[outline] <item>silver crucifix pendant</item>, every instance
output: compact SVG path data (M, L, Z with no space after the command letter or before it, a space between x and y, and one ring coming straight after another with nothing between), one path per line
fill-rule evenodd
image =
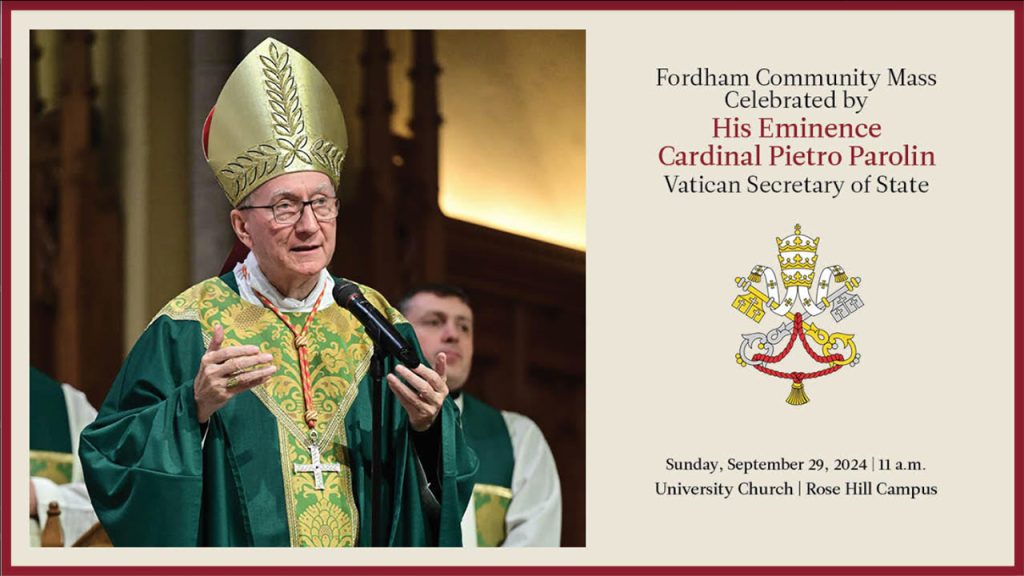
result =
M322 463L319 448L314 441L309 446L312 464L294 464L294 469L295 473L310 472L314 474L315 486L316 490L324 490L323 472L335 472L340 473L341 468L339 463Z

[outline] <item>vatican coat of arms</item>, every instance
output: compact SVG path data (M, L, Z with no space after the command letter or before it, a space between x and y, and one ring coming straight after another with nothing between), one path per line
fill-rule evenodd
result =
M741 367L750 366L767 375L792 381L787 401L790 405L803 405L809 401L805 388L806 381L829 375L846 366L855 367L861 360L852 334L836 332L830 334L810 320L827 312L836 323L842 322L864 306L863 299L853 291L860 286L860 277L849 277L840 265L825 266L815 278L821 238L805 235L797 223L792 234L783 238L776 238L780 276L770 266L754 265L747 277L736 277L736 284L743 292L734 299L732 307L759 324L769 312L783 321L778 327L768 332L743 334L736 360ZM797 342L821 368L811 371L780 371L772 367L791 352Z

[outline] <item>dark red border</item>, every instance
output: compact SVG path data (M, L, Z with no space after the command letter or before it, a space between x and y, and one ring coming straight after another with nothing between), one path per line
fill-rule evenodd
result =
M1023 409L1019 335L1024 324L1024 307L1015 301L1014 411L1014 565L994 567L868 566L751 567L735 566L566 566L518 566L332 567L328 568L259 566L214 567L210 566L101 566L79 567L43 566L11 566L11 539L3 536L0 567L5 574L41 575L74 573L96 575L145 573L154 576L178 574L247 575L344 573L386 575L411 573L429 575L466 574L598 575L631 574L639 575L710 574L724 576L754 574L772 575L853 574L945 575L1024 575L1022 535L1024 526L1022 476ZM1024 55L1024 1L874 1L826 2L821 0L756 2L752 1L717 2L711 1L585 1L526 1L339 2L301 1L287 2L287 10L404 10L408 9L457 10L818 10L1005 10L1014 12L1014 183L1015 199L1014 218L1014 279L1018 287L1024 283L1022 268L1022 236L1019 224L1024 218ZM10 279L11 117L11 36L11 12L17 10L226 10L282 10L282 1L189 1L142 2L89 1L9 1L2 4L3 47L2 68L3 93L2 216L2 331L3 467L9 474L11 453ZM2 491L2 534L11 534L11 498L10 479L6 477L7 489Z
M551 1L529 0L439 0L349 1L295 0L287 3L287 10L374 10L387 11L420 10L443 11L453 10L466 11L534 11L568 10L577 11L712 10L721 11L766 10L775 11L788 10L835 11L866 10L972 10L1020 10L1020 2L1012 0L812 0L601 0L555 0ZM146 1L116 0L14 0L3 3L19 10L124 10L139 11L162 10L219 10L278 11L283 9L281 0L162 0Z

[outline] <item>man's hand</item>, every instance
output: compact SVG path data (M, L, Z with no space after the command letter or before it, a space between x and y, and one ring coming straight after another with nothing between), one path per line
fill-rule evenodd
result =
M418 432L422 432L430 428L439 413L443 402L449 391L445 375L446 371L446 357L444 353L438 353L435 364L437 368L437 372L422 364L413 371L402 365L396 366L395 373L387 375L389 387L397 397L409 416L411 427Z
M231 346L221 349L224 338L223 328L218 324L214 329L213 337L206 352L203 356L194 383L194 394L199 422L204 425L213 413L239 393L264 383L277 371L274 365L259 367L273 360L272 354L261 354L257 346Z

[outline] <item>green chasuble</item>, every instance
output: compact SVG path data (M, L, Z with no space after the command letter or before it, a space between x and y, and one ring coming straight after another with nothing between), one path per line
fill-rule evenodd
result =
M73 463L72 442L65 396L60 383L33 367L30 367L30 466L31 476L39 476L48 478L57 484L64 484L72 481Z
M315 428L322 465L340 463L340 472L322 471L324 490L316 490L313 473L295 471L295 466L312 464L294 337L271 310L245 302L239 295L232 272L201 283L180 294L157 315L128 356L95 422L83 432L80 449L87 485L97 513L115 546L370 546L372 428L369 367L373 345L360 323L338 304L316 312L307 333L314 409L320 414ZM465 444L457 410L448 398L434 426L441 425L437 468L440 485L440 509L433 505L414 448L406 412L384 384L382 513L389 546L461 546L460 520L471 494L478 459ZM217 323L225 328L224 346L252 344L273 355L279 371L264 385L237 395L211 417L204 436L197 419L192 382ZM416 342L411 325L375 291L364 286L362 292L410 342ZM294 326L303 326L308 313L285 313Z
M473 501L478 547L500 546L506 538L506 517L512 497L512 479L514 463L513 448L507 425L500 411L463 392L463 422L466 440L478 457L480 463L473 492Z

